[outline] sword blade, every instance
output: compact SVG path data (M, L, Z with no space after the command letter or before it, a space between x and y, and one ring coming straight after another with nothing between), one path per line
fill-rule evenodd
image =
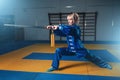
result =
M30 28L37 28L46 29L46 27L44 26L34 26L22 25L10 24L4 24L4 26L12 27L16 27L27 28L25 27Z

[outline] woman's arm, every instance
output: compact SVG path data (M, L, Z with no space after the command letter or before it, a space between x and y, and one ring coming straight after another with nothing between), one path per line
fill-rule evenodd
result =
M54 33L58 36L66 37L66 35L63 31L64 26L62 25L63 26L59 25L54 25L56 26L53 26Z
M66 35L72 35L74 32L74 28L70 26L61 24L60 25L48 26L47 25L47 29L51 29L55 31L54 32L57 36L61 36L66 37Z

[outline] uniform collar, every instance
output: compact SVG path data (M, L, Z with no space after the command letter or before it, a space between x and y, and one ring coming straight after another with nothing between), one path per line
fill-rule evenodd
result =
M75 24L69 26L74 27L77 25Z

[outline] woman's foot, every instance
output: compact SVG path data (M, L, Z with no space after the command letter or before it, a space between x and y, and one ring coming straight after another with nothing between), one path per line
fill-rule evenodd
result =
M100 66L100 67L110 69L111 71L112 67L110 64L106 63L102 63Z
M57 68L52 67L51 67L45 72L51 72L58 69L55 69Z

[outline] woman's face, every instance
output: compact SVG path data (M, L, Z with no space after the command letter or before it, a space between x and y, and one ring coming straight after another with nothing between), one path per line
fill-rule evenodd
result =
M73 16L67 16L68 24L69 25L73 25L75 22L72 17Z

